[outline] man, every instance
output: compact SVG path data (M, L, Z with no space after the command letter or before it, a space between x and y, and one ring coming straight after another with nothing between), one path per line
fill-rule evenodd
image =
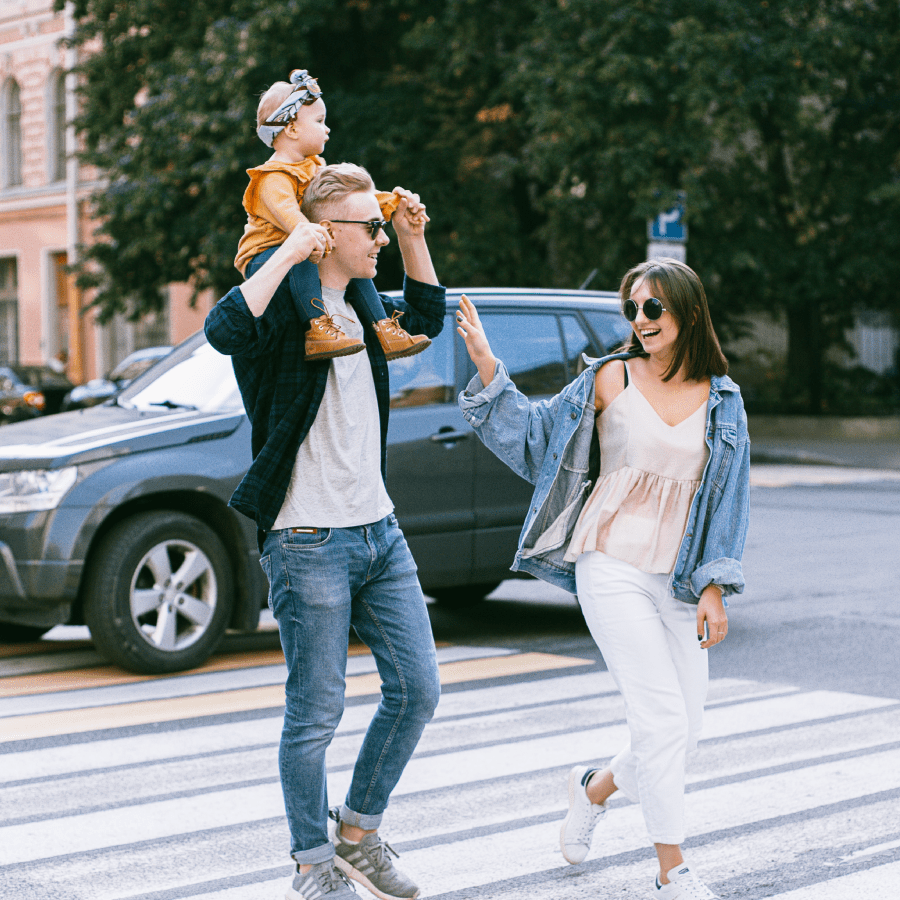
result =
M372 179L361 167L343 164L324 167L307 188L302 207L307 218L241 287L232 289L207 316L206 332L212 346L231 357L252 428L253 462L230 504L255 519L260 529L261 563L270 581L270 602L277 620L288 669L285 717L280 749L280 771L296 869L287 897L293 900L344 900L355 895L346 874L385 900L418 897L418 887L392 864L388 847L376 833L389 798L438 702L439 684L433 637L415 565L395 517L384 483L389 390L386 360L354 281L375 276L379 251L389 243ZM334 823L329 836L325 755L343 711L348 632L351 625L373 653L383 683L381 701L362 744L344 805L330 813ZM388 311L402 312L409 327L433 337L441 331L445 312L444 289L437 282L424 234L427 217L417 195L398 188L401 200L392 220L406 271L403 302L382 298ZM321 361L305 360L303 324L294 309L288 282L281 283L293 265L314 254L318 258L325 319L341 317L341 330L365 341L367 352Z

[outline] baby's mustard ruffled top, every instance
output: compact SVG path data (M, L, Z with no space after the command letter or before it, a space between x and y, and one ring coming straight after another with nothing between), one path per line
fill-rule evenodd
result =
M319 169L326 164L321 156L310 156L297 163L272 162L247 170L250 181L243 197L243 205L248 215L248 220L238 246L235 265L242 274L250 260L265 250L282 244L302 219L300 205L307 186ZM376 192L384 219L390 220L400 201L400 197L394 193Z

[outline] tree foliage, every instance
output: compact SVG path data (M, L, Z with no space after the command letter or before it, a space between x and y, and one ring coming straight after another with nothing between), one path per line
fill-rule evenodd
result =
M237 280L232 260L245 218L240 204L248 167L262 163L268 151L254 136L254 112L259 93L296 66L310 69L322 82L333 131L326 158L359 162L386 188L399 183L420 191L432 214L431 244L440 276L449 284L576 286L596 267L600 286L616 285L623 272L645 255L646 222L684 190L688 198L689 260L707 283L715 320L726 331L748 310L784 312L791 336L786 397L799 408L822 409L824 352L839 342L856 308L898 306L900 177L900 11L893 0L526 0L513 4L492 0L288 0L278 5L252 0L200 0L183 7L152 0L77 0L78 44L95 51L83 56L81 129L85 160L107 172L108 182L94 197L100 227L86 254L83 278L98 287L97 302L105 313L154 308L164 284L181 279L222 292ZM399 265L395 250L382 274L395 284Z

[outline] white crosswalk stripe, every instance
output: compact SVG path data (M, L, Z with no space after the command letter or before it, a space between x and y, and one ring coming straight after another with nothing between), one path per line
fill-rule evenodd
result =
M277 766L280 712L270 707L143 725L13 739L16 724L33 715L134 705L160 696L196 698L200 710L207 696L278 682L278 665L174 678L0 698L0 896L28 900L187 900L259 900L282 897L289 877L288 839ZM423 886L423 898L498 900L641 897L652 881L654 865L639 807L615 798L585 864L568 867L557 848L558 828L565 811L565 775L572 764L609 759L625 741L624 709L608 674L586 660L533 659L520 675L493 676L492 658L526 659L504 649L444 647L442 662L470 661L472 677L448 689L396 791L382 831L403 857L397 864ZM714 679L711 686L703 744L689 767L686 853L694 868L724 897L770 897L785 900L854 900L858 897L900 896L900 827L895 811L900 800L900 702L892 699L734 679ZM329 796L336 803L346 792L355 756L374 707L374 697L360 696L348 707L329 755ZM353 677L372 671L364 657L350 667Z

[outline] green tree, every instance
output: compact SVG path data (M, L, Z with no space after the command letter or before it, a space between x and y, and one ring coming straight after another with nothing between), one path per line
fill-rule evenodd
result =
M528 109L533 137L528 149L536 178L556 165L557 181L542 199L548 214L547 232L566 236L559 254L562 278L579 270L592 247L607 284L641 255L644 219L667 205L680 189L688 193L689 258L709 286L717 322L728 324L732 314L755 310L785 313L789 333L788 374L784 400L797 409L822 410L826 401L822 379L828 348L838 344L859 307L897 306L900 259L896 224L900 161L900 13L897 3L880 0L802 0L790 3L737 0L637 0L626 5L616 0L562 0L543 5L530 40L522 44L520 65L531 73Z
M93 195L93 212L99 224L82 257L80 284L96 289L95 303L104 319L118 312L137 314L160 307L166 283L189 280L197 292L209 287L223 293L240 278L232 263L246 217L240 202L246 183L245 169L265 161L269 152L255 135L255 111L259 96L274 81L286 78L291 68L306 67L323 81L334 132L327 151L330 160L348 159L368 166L379 181L404 170L405 145L419 141L418 86L398 62L399 37L414 24L412 10L427 6L411 0L341 0L327 4L297 0L272 5L258 0L202 0L186 5L149 0L77 0L75 43L86 50L79 68L81 108L77 124L84 146L81 159L104 172L106 184Z
M822 379L826 357L859 307L897 307L900 191L900 9L893 0L523 0L515 5L496 0L290 0L274 6L255 0L203 0L183 8L153 0L77 0L78 44L99 47L81 65L84 159L106 171L109 183L94 197L101 228L87 253L83 278L99 287L97 301L104 313L154 308L166 283L181 279L222 292L236 281L231 262L244 219L240 204L246 169L267 157L252 128L257 96L298 64L321 78L333 131L326 158L361 162L384 188L399 183L420 191L432 211L431 246L445 284L576 286L596 267L596 285L615 285L624 271L644 256L646 222L684 190L688 196L689 259L707 283L717 325L733 333L741 315L757 310L784 313L791 337L785 400L800 409L823 410L828 400ZM385 284L395 284L400 265L394 247L381 270Z

